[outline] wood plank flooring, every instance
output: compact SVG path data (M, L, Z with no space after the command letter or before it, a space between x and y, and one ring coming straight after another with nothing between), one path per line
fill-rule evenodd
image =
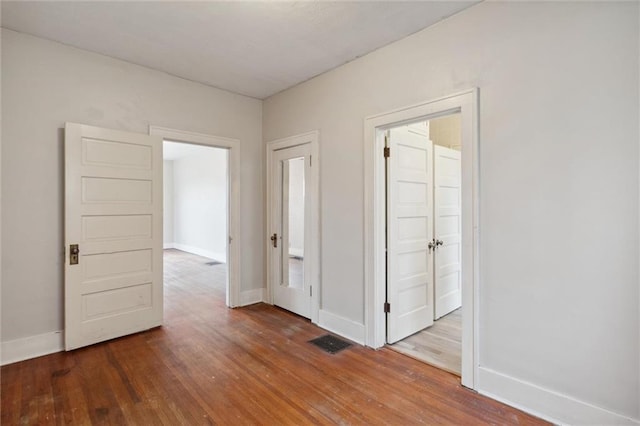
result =
M461 387L457 377L387 349L376 351L355 345L335 355L327 354L307 341L327 333L304 319L269 305L261 304L233 310L225 308L220 283L214 284L214 277L224 265L201 266L206 259L170 252L165 264L167 279L165 290L165 326L67 353L58 353L1 367L1 421L2 425L39 424L189 425L228 424L301 425L306 424L465 424L546 424L540 420Z
M390 348L404 354L459 376L461 375L461 350L462 324L461 309L459 308L434 322L432 326L410 336L390 346Z

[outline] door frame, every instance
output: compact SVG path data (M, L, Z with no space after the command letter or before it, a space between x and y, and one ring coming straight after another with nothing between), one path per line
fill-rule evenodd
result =
M311 212L310 236L305 235L305 241L309 238L311 250L309 254L305 253L305 268L310 268L311 282L308 284L312 287L311 300L311 322L317 324L319 320L320 300L321 289L320 282L320 198L319 184L320 180L319 172L320 168L319 147L319 130L309 132L266 142L266 223L265 248L267 255L267 277L266 302L273 305L273 286L276 285L274 278L276 274L273 265L274 256L271 247L270 237L271 233L272 209L273 197L271 185L273 172L272 163L275 151L310 143L311 147L311 160L312 164L310 176L304 176L309 179L309 192L304 195L310 196ZM306 262L307 257L311 262Z
M228 235L229 239L227 245L227 270L228 278L226 284L226 305L231 308L240 306L240 280L241 276L240 261L241 246L240 221L240 140L236 139L198 133L150 125L149 130L150 135L160 136L165 140L180 142L210 147L228 149L228 196L227 217Z
M472 390L477 382L479 363L479 264L478 260L479 236L478 228L479 222L478 208L479 202L479 162L478 89L474 88L463 92L369 117L364 119L365 190L364 211L365 227L364 231L365 265L364 271L365 285L365 344L373 348L380 348L386 344L386 316L384 309L386 284L385 239L386 214L385 203L385 159L383 155L384 141L384 131L396 126L430 119L459 112L461 116L462 130L462 339L462 366L461 383Z

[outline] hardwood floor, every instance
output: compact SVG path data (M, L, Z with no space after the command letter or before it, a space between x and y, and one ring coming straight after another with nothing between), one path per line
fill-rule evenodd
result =
M460 377L461 371L461 352L462 326L461 309L459 308L434 322L432 326L410 336L390 346L394 350L454 374Z
M264 303L232 310L224 306L224 294L213 280L221 265L203 267L201 258L170 252L166 259L165 323L163 327L66 353L59 353L1 367L1 421L3 425L34 424L198 425L203 424L397 424L546 424L540 420L461 387L457 377L387 349L375 351L355 345L335 355L328 354L306 342L327 332L304 319Z

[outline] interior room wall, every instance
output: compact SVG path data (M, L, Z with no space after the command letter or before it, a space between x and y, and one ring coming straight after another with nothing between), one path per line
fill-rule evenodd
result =
M261 101L171 76L164 73L24 34L2 29L2 180L2 246L13 248L2 252L2 335L3 349L13 345L29 346L34 339L51 349L61 342L60 331L63 327L63 264L64 260L63 233L63 128L66 121L147 134L152 125L239 139L241 160L240 224L242 249L241 268L241 292L264 287L263 218L263 160Z
M163 163L163 240L164 248L173 248L174 240L174 202L173 198L174 192L174 181L173 176L174 162L171 160L164 160Z
M639 85L638 80L638 3L606 2L483 2L420 32L264 100L264 137L268 141L316 129L320 133L322 261L321 311L332 315L334 330L363 340L364 303L363 254L364 181L363 118L479 87L480 237L479 352L478 388L485 393L571 424L596 418L623 423L640 419L639 367L638 200Z
M461 150L461 123L460 114L453 114L433 119L429 121L429 136L434 144L457 150Z
M204 147L191 147L197 150L189 155L174 160L173 180L174 196L174 237L173 246L178 249L189 252L225 263L226 259L227 229L227 150L223 149Z

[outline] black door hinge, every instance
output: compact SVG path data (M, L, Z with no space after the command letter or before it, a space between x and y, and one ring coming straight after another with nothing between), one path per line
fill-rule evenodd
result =
M384 305L384 313L390 313L390 304L389 302L385 302Z

